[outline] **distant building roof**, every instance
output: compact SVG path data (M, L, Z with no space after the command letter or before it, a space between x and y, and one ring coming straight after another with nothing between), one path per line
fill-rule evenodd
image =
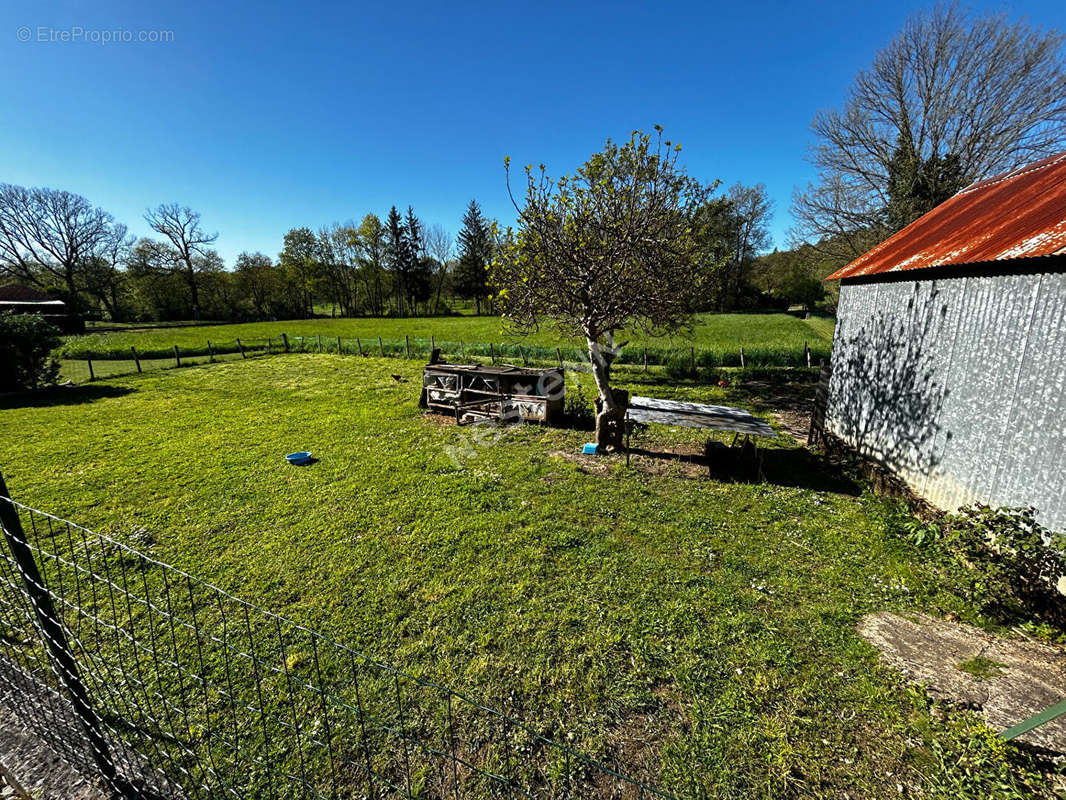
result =
M1007 173L972 184L832 275L828 279L848 278L935 267L1066 254L1066 152Z
M0 286L0 304L9 305L66 305L63 301L52 297L34 288L18 285Z

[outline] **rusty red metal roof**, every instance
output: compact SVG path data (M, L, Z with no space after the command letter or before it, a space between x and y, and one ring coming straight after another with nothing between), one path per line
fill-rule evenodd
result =
M826 279L849 278L933 267L1066 254L1066 152L1004 174L974 183L833 274Z

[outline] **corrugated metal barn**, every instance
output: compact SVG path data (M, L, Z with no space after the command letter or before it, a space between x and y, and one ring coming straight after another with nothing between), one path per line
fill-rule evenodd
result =
M849 445L892 469L919 495L947 511L976 501L995 506L1036 506L1043 525L1066 531L1066 153L970 186L833 275L841 284L825 428Z

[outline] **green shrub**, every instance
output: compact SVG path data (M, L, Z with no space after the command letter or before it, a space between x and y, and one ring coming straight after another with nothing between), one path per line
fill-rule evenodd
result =
M592 426L595 419L595 414L593 402L586 395L581 384L577 384L574 388L567 388L564 400L564 415L573 426L583 428Z
M689 379L695 377L693 373L691 355L687 353L683 354L679 352L670 355L667 360L665 366L665 371L670 378L679 379Z
M985 610L1012 617L1025 616L1043 619L1061 627L1066 625L1066 598L1058 589L1058 581L1066 572L1066 535L1049 531L1037 522L1035 508L994 508L978 504L925 522L912 516L901 502L889 515L888 523L897 535L914 546L927 550L929 559L941 557L948 578L959 584L970 600Z
M1036 511L1032 508L993 508L975 504L943 519L943 542L970 570L969 580L972 599L988 607L995 607L1010 612L1023 612L1061 624L1066 623L1066 598L1057 588L1058 581L1066 572L1066 536L1048 531L1036 521Z
M60 331L37 314L22 314L0 313L0 391L17 391L28 390L55 383L60 366L50 353L61 344Z

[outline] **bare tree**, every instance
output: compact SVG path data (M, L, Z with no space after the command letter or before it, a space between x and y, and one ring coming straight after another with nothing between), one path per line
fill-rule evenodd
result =
M100 303L108 313L112 320L122 320L123 312L120 297L124 290L125 280L122 268L129 260L135 240L128 232L124 224L117 223L112 225L109 235L100 245L83 270L85 292Z
M434 260L437 264L437 273L435 282L433 314L438 312L441 293L448 272L450 259L452 258L454 241L450 233L441 225L435 223L427 228L424 233L424 239L426 251Z
M851 255L859 254L888 233L945 199L968 183L1062 150L1066 144L1066 72L1062 52L1062 33L1034 29L1023 22L1012 23L1002 14L973 19L953 3L911 17L897 37L875 56L872 66L858 73L842 109L819 111L811 126L817 139L810 156L819 171L819 181L794 195L797 241L830 243ZM914 190L919 199L904 199L904 214L889 215L889 210L899 199L893 192Z
M172 262L171 269L181 276L189 289L194 319L200 319L200 301L197 274L206 263L210 249L208 245L213 244L218 238L218 233L208 234L203 231L200 225L200 214L187 207L172 203L159 206L146 212L145 219L151 228L168 240L177 256Z
M0 184L0 273L45 288L52 285L62 286L72 300L85 286L85 270L92 264L95 257L113 241L116 234L113 218L107 212L95 207L84 197L69 192L46 188L27 188L10 184Z
M702 240L694 231L694 217L704 205L712 189L689 177L677 163L681 147L662 140L662 128L656 125L657 139L637 131L622 146L608 140L604 149L592 156L575 174L552 181L541 166L539 177L528 166L525 199L521 205L512 197L521 227L517 236L506 238L492 267L492 277L506 320L525 331L546 323L557 326L564 334L585 338L598 393L597 442L601 448L619 444L624 404L611 388L610 369L617 352L613 334L634 325L648 331L673 331L687 322L701 290Z

